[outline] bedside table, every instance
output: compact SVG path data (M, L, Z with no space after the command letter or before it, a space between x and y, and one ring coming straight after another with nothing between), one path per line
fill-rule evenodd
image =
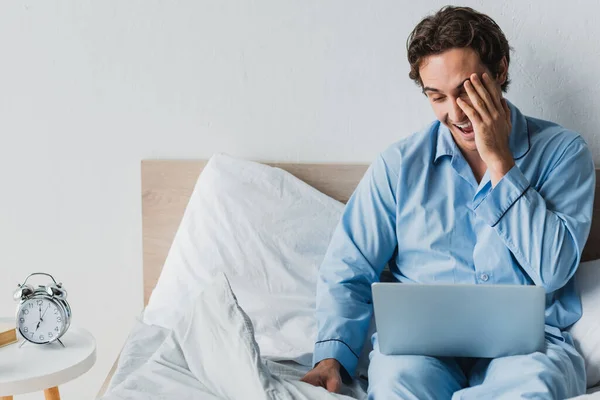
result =
M11 396L36 391L44 391L46 400L60 400L58 386L76 378L86 372L94 365L96 358L96 342L92 335L86 330L72 326L60 339L64 344L64 348L57 342L43 345L39 345L27 342L21 347L18 346L23 339L16 343L0 348L0 400L13 400Z

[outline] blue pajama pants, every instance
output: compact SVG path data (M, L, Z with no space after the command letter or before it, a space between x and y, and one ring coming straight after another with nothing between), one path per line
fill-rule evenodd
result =
M584 360L578 353L569 334L564 334L565 340L563 341L551 335L546 335L546 353L538 352L527 355L504 357L493 359L439 358L423 356L388 356L380 353L377 341L377 334L373 334L373 350L370 355L368 399L440 400L447 399L564 399L584 394L586 387Z

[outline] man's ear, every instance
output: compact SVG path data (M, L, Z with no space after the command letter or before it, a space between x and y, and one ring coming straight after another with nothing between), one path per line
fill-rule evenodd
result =
M498 73L496 79L497 83L501 86L506 82L508 73L508 63L506 57L504 56L501 60L499 64Z

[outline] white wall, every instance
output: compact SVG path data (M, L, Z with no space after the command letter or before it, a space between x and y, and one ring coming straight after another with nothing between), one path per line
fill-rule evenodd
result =
M445 1L355 1L345 0L183 1L37 1L1 2L0 11L0 315L13 315L12 290L30 271L49 271L65 283L74 312L74 323L90 330L98 340L98 360L92 371L60 388L65 399L93 398L142 306L140 187L139 161L146 158L204 158L221 151L250 159L288 161L367 162L390 143L417 130L434 118L427 103L409 77L405 51L406 37L421 17L443 5ZM582 0L540 0L529 3L515 0L510 4L494 1L463 1L496 18L515 50L511 64L512 88L507 96L527 114L553 120L581 132L592 148L596 163L600 165L600 81L597 70L600 60L599 4ZM40 393L15 399L37 399Z

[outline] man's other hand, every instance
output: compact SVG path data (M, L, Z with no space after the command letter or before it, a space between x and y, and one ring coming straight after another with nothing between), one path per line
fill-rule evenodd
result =
M339 393L340 391L342 381L340 371L341 364L336 360L332 358L328 359L325 359L320 362L300 380L315 386L319 386L325 388L328 392Z

